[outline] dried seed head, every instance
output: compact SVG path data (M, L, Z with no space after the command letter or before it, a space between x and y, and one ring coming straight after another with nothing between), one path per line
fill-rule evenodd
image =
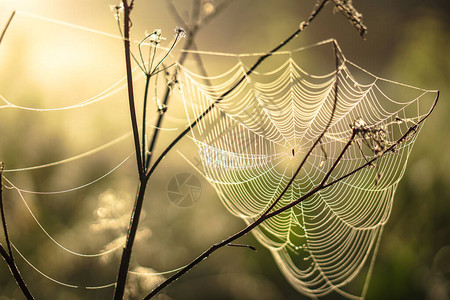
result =
M166 40L165 39L163 36L162 38L161 29L156 29L152 32L154 33L148 34L147 32L145 33L146 39L147 37L151 44L152 43L156 45L156 44L160 44L162 40Z
M113 12L117 21L119 20L124 8L123 7L123 3L118 4L120 5L111 5L109 6L111 11Z
M175 38L177 39L181 38L185 38L186 36L186 31L182 28L178 26L176 26L176 28L174 30L175 34Z

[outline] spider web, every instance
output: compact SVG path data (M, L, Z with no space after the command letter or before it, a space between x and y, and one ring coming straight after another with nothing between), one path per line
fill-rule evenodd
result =
M198 146L205 176L215 187L222 201L229 211L249 224L264 212L287 184L305 153L324 129L330 117L334 99L336 81L338 81L338 104L331 126L308 160L306 165L274 210L295 200L316 186L325 175L351 134L350 124L359 119L373 126L385 126L390 142L395 141L428 112L436 92L421 89L386 80L373 75L345 59L342 53L338 52L339 68L316 76L303 70L295 56L305 49L294 51L281 53L281 57L287 57L279 67L269 71L255 72L241 85L217 105L193 130L193 138ZM395 189L404 172L407 160L417 135L411 135L397 150L382 157L375 167L365 169L316 194L297 206L268 220L253 231L257 239L270 250L280 269L291 284L299 291L311 297L322 296L334 291L353 298L363 297L368 284L358 291L347 291L348 283L362 275L367 284L384 225L389 216ZM213 77L200 76L180 66L181 91L185 101L188 118L194 120L216 99L246 73L245 57L253 57L261 54L238 55L197 51L200 55L227 56L239 61L224 73ZM126 88L123 77L110 87L96 95L70 105L47 108L26 107L0 94L0 110L21 110L34 112L57 111L84 108L101 101L106 101ZM79 186L53 191L35 191L18 188L5 176L6 188L16 191L39 226L52 241L65 251L77 256L86 257L102 256L121 247L94 254L83 254L67 248L52 237L39 222L27 204L23 194L57 194L71 192L95 183L115 171L131 156L128 152L122 161L101 177ZM329 180L337 179L361 165L375 155L371 152L353 145ZM126 139L130 134L126 134L96 148L69 158L37 166L5 170L5 174L56 166L91 156ZM120 37L22 12L22 16L31 17L115 38ZM54 280L37 269L16 249L23 259L45 277L65 286L76 288L80 286ZM131 273L145 275L162 275L178 269L165 272ZM110 284L87 288L91 289L111 287L115 284ZM331 45L331 40L313 46ZM171 131L178 128L159 128ZM135 82L142 77L134 76Z
M238 55L236 64L226 72L212 77L204 77L181 67L182 94L189 120L194 120L244 75L245 81L224 99L192 129L192 137L197 145L202 162L202 174L212 183L225 207L233 214L250 224L265 212L288 184L298 166L319 135L324 131L331 117L337 85L337 105L331 124L319 146L315 147L303 168L273 210L282 208L318 186L335 161L352 134L351 126L356 120L384 130L389 145L395 143L414 125L428 113L436 95L436 91L426 90L379 78L347 60L339 48L336 56L338 67L325 74L311 74L301 68L292 54L297 54L305 49L284 53L288 57L278 68L245 76L247 68ZM349 298L364 298L383 228L389 217L396 188L405 170L406 163L418 134L409 135L394 152L385 155L372 165L315 194L299 204L267 220L252 231L260 243L270 250L280 270L293 287L303 294L315 298L335 291ZM364 146L364 138L360 136L345 154L329 180L334 181L363 165L378 154ZM335 41L318 43L315 47L330 45ZM415 132L420 130L422 122Z

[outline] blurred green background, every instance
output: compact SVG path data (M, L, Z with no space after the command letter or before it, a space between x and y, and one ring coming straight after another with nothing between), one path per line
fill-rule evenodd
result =
M385 228L366 299L450 299L450 143L448 115L450 111L448 100L450 77L450 9L448 0L436 1L401 0L357 1L352 4L360 11L369 30L366 40L362 40L344 17L328 6L308 28L285 49L293 49L330 38L336 38L348 59L379 76L429 89L440 89L441 95L438 106L423 128L410 157L405 175L398 188L389 222ZM87 99L109 87L124 75L123 51L120 40L60 24L51 23L28 16L24 12L47 17L117 35L117 26L109 6L113 1L0 0L0 25L5 23L12 9L18 12L0 47L0 94L14 104L42 108L67 106ZM219 241L243 227L243 222L228 213L206 181L202 180L202 195L193 207L181 208L171 203L167 196L167 184L177 173L188 172L200 176L174 152L165 159L149 187L144 215L131 266L145 272L170 270L185 264L213 243ZM104 101L72 110L37 112L1 107L0 112L0 159L10 169L39 165L67 158L102 145L130 131L125 92L120 91ZM108 177L83 189L63 194L23 194L30 208L52 237L67 248L83 253L92 253L118 245L126 231L137 183L133 157ZM238 248L223 248L167 289L165 299L306 299L286 282L267 251L249 235L242 242L257 245L258 253ZM263 1L235 0L202 30L196 39L197 48L204 50L238 53L267 51L288 36L310 12L315 1L273 0ZM12 241L30 262L47 275L62 282L80 286L94 286L114 282L121 251L99 258L85 258L71 255L55 245L36 224L16 191L4 189L7 215ZM111 170L134 150L129 136L113 147L63 165L31 171L5 173L6 178L19 188L36 191L56 191L86 184ZM17 255L17 263L36 299L109 299L114 288L91 290L64 287L41 276ZM136 1L132 30L133 38L142 39L145 30L160 28L170 41L176 21L164 1ZM0 266L0 300L23 298L3 262ZM135 289L128 291L131 299L140 298L157 279L137 277L131 274L128 282ZM173 0L183 17L189 14L192 2ZM158 152L175 135L176 131L165 131ZM142 78L136 82L137 99L142 99ZM165 126L182 128L182 124L175 118ZM186 140L178 149L195 148ZM340 299L339 295L332 294L325 299ZM151 124L155 117L153 105Z

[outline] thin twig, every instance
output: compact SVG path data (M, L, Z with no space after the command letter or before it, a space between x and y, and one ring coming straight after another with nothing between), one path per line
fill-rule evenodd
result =
M216 8L214 12L203 19L188 25L186 21L181 16L171 0L168 0L167 2L171 11L174 16L186 29L187 39L185 44L182 50L188 50L195 47L195 38L199 30L208 23L234 0L225 1L221 2ZM145 168L148 172L151 161L158 136L159 136L160 128L164 118L164 111L158 117L150 144L147 153ZM178 68L172 73L172 78L167 86L162 103L163 107L167 107L171 94L174 83L175 85L178 72ZM183 51L178 60L178 65L183 65L189 52ZM199 9L197 14L193 13L193 16L198 20L200 12ZM150 178L150 174L146 177Z
M131 62L130 39L130 14L133 2L133 0L129 6L126 0L122 0L124 8L124 40L123 38L124 43L125 53L127 81L128 95L130 115L131 122L134 139L135 150L138 169L140 179L144 173L142 155L140 147L138 126L137 123L136 110L134 98L133 82L132 73Z
M11 246L10 239L8 234L6 218L4 211L3 194L3 188L2 175L4 167L4 163L0 161L0 208L2 223L4 233L8 251L9 252L9 256L13 259L13 254Z
M390 147L386 149L378 156L376 156L359 167L348 173L340 177L329 183L326 183L326 180L331 176L331 172L329 171L320 185L310 192L306 194L302 197L293 202L278 210L274 211L265 217L270 218L286 210L295 206L318 191L329 187L349 177L363 169L373 164L377 160L396 149L396 147L402 143L412 132L416 132L418 125L427 119L430 115L434 109L437 104L439 97L439 91L437 91L436 98L431 108L427 114L418 122L412 126L394 143ZM354 131L351 138L344 148L345 150L350 146L356 136ZM335 162L333 166L330 170L333 171L339 162L338 159L341 159L344 153L342 151L338 158Z
M126 0L122 0L124 8L124 39L125 55L127 75L128 88L129 104L132 127L134 138L135 149L137 161L139 177L139 186L128 230L126 244L123 251L119 268L114 296L114 300L122 300L124 293L128 271L132 250L137 230L147 183L149 179L145 177L144 164L142 159L136 115L133 91L133 84L131 66L131 60L129 36L130 28L130 11L132 8L133 0L129 6Z
M11 272L23 294L28 300L34 300L34 298L28 288L19 271L14 261L11 257L8 256L8 254L1 243L0 244L0 254L4 259L8 266Z
M4 259L8 266L15 280L25 297L29 300L34 298L29 290L22 277L15 263L10 240L8 232L7 227L6 217L4 212L3 197L3 190L2 173L4 168L4 164L2 161L0 164L0 205L2 224L8 251L9 253L5 250L2 244L0 244L0 254Z
M235 244L229 243L225 246L234 247L236 247L247 248L254 251L257 251L256 247L252 246L253 245L239 244Z
M143 202L145 191L148 181L144 179L139 185L138 192L136 196L135 204L133 210L128 229L126 244L124 248L119 269L114 297L114 300L121 300L123 297L128 271L132 250L137 230L142 209Z
M125 49L130 111L131 118L134 137L139 176L139 186L128 230L126 244L124 248L119 269L114 297L115 300L119 300L123 298L131 255L142 209L145 194L145 190L150 176L143 176L150 163L152 153L164 114L160 114L158 120L148 152L146 154L146 110L148 99L148 89L150 82L152 76L160 72L158 69L172 49L173 49L184 33L182 29L176 30L176 36L174 42L169 50L166 54L152 70L153 61L149 67L148 72L145 72L146 76L146 80L144 98L142 138L141 145L139 142L139 134L137 126L133 92L131 66L131 56L129 39L130 23L130 12L132 8L132 3L128 6L126 0L122 0L124 8L124 28L123 35L125 43ZM167 105L170 91L166 93L165 100L163 105ZM186 43L185 49L188 49L192 43L193 36L191 42ZM183 53L180 61L183 62L186 57L186 53Z
M147 156L146 152L147 146L146 144L147 138L146 130L147 124L146 119L147 121L147 112L148 94L149 86L151 79L152 76L146 73L145 87L144 94L143 106L142 127L142 136L141 147L142 145L143 163L145 167L146 165Z
M339 163L345 153L352 144L355 137L355 135L353 132L349 140L341 151L338 157L335 161L333 165L328 171L324 178L322 179L321 183L309 192L305 194L301 197L294 201L272 212L265 215L261 223L266 220L271 218L297 205L315 194L320 191L331 185L325 185L326 181L331 175L335 168Z
M210 256L214 252L219 249L230 244L237 239L246 235L251 231L262 223L266 220L276 215L281 213L294 205L287 205L276 211L275 210L276 214L272 213L265 213L256 220L240 231L231 236L219 243L213 245L190 263L182 269L175 274L170 277L163 282L144 298L146 300L150 299L160 292L163 289L196 266L198 264ZM323 186L318 186L297 200L295 201L296 205L302 201L308 198L324 188ZM273 208L273 203L270 208Z
M16 265L14 260L14 256L12 251L10 238L8 233L6 217L4 210L3 193L3 177L4 163L0 161L0 211L2 226L5 237L8 253L0 242L0 254L4 259L8 266L16 282L24 295L28 300L32 300L34 298L25 283ZM12 20L15 15L15 11L13 11L10 16L1 34L0 39L0 45Z
M0 37L0 45L2 41L9 26L12 21L13 18L15 14L15 11L13 11L10 16L4 28Z

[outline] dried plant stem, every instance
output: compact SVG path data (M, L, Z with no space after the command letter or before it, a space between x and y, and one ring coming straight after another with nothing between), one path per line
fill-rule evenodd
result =
M130 114L132 125L137 163L138 167L139 181L139 186L128 230L126 242L122 255L118 273L116 286L114 294L114 299L119 300L123 299L128 271L132 250L138 226L144 198L145 194L145 190L149 179L143 175L145 174L140 145L134 98L131 62L130 39L129 40L130 28L130 13L132 8L133 2L129 5L126 0L122 0L124 11L124 42L127 82Z
M2 174L4 166L3 161L0 164L0 208L2 224L6 242L8 253L0 242L0 254L4 259L23 294L27 299L35 299L32 295L24 281L15 263L15 262L11 246L11 243L8 232L6 218L4 211L3 194L3 189Z
M148 152L147 154L146 147L146 139L147 141L146 133L147 121L146 123L147 117L147 112L148 96L149 86L151 79L151 74L146 73L146 77L145 84L144 96L143 107L142 128L142 142L141 142L143 158L144 169L147 169L148 167L150 156ZM156 127L155 130L157 129Z
M139 177L142 178L144 173L143 162L142 157L143 153L141 153L139 138L139 134L137 122L136 111L134 96L133 81L132 74L131 61L130 38L130 14L132 7L133 0L129 6L126 0L122 0L123 5L124 9L124 38L123 38L125 53L127 81L128 98L129 102L130 117L131 121L134 140L136 157Z
M159 65L154 68L154 73L151 69L146 72L146 79L144 97L144 105L142 125L142 140L139 142L139 134L136 117L131 66L131 55L129 38L130 30L130 13L133 6L133 1L128 5L126 0L122 0L124 8L124 29L123 33L125 50L125 57L127 76L129 105L134 139L139 178L139 186L128 230L127 237L120 264L118 273L114 299L118 300L123 298L131 255L141 213L147 184L150 176L143 176L149 167L161 124L164 116L163 112L159 115L148 151L146 151L146 136L147 116L146 111L148 99L148 91L151 78L155 73ZM199 22L195 22L196 25L188 32L189 36L184 48L186 50L191 48L196 34L200 28ZM166 106L170 97L172 87L168 85L164 98L163 105ZM183 64L188 52L183 52L178 63ZM200 8L194 10L196 19L198 19ZM176 70L173 76L176 79ZM159 62L162 63L164 59Z
M224 1L219 4L213 13L201 20L200 17L200 7L201 3L197 1L193 2L193 16L192 21L193 25L189 26L185 20L181 17L172 1L170 0L167 2L171 11L177 20L186 30L187 39L182 50L188 50L195 47L195 38L199 30L227 7L233 0ZM159 129L164 118L165 113L163 112L159 114L145 160L145 169L148 170L152 159L157 139L160 131ZM167 86L164 95L163 101L162 103L163 107L167 107L173 87L176 82L178 73L178 69L175 69ZM178 60L178 65L183 65L187 57L188 53L187 51L183 51ZM203 67L201 60L197 58L199 66Z
M276 211L276 214L268 213L268 210L257 219L253 222L240 231L220 242L213 245L190 263L185 267L169 278L163 282L144 298L146 300L150 299L158 294L162 290L170 284L189 271L205 259L209 257L212 253L221 248L230 244L234 241L243 236L247 234L262 223L268 219L288 209L286 205L285 207ZM296 205L313 195L324 188L323 183L312 190L300 198L295 201ZM354 137L353 135L341 154L343 154L351 143ZM272 204L269 209L273 208L275 204ZM276 202L282 197L280 195ZM287 189L285 189L282 194L284 194ZM328 171L331 175L332 170Z
M6 243L7 251L0 242L0 254L3 258L7 264L15 280L22 292L24 296L28 299L35 299L32 295L24 281L15 263L13 252L11 247L11 243L8 231L7 226L6 218L4 210L3 193L3 175L4 163L0 161L0 211L2 226L5 238ZM7 30L13 19L15 15L15 11L13 11L10 16L0 36L0 45L5 35Z
M138 227L140 216L142 209L143 201L148 180L144 179L144 180L140 182L132 215L130 221L125 248L124 247L119 269L115 291L114 298L116 300L122 299L123 297L128 271L132 250L136 234Z
M10 256L8 254L0 242L0 254L4 259L8 266L15 280L22 292L25 297L29 300L35 299L34 298L29 290L22 277L15 263L14 259Z

